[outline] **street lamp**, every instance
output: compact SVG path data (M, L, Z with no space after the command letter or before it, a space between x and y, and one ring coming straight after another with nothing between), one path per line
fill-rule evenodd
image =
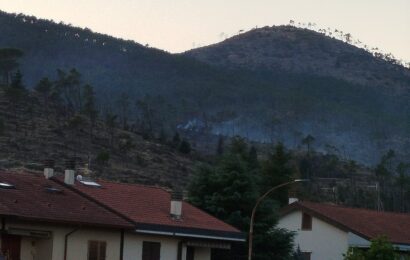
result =
M261 202L262 201L271 193L277 189L278 189L284 186L299 182L307 182L310 180L306 179L297 179L290 181L276 186L267 191L267 192L260 197L258 199L252 211L250 223L248 247L248 260L251 260L252 258L253 231L254 219L257 208Z

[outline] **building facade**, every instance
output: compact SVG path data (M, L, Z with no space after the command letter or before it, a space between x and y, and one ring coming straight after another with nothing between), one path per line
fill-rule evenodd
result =
M0 173L0 259L15 260L172 260L211 260L214 251L229 250L232 243L244 242L244 235L236 229L183 201L180 194L173 195L164 189L140 185L122 184L113 182L84 180L77 178L72 170L67 170L63 176L56 176L51 168L45 169L45 176L25 173L21 174Z
M347 251L349 247L356 247L365 249L369 247L372 239L382 235L386 235L396 248L403 254L410 254L410 214L403 214L383 212L379 212L365 209L351 208L333 205L309 202L294 202L283 209L278 225L278 227L282 228L295 232L295 250L299 250L306 260L343 260L343 256Z

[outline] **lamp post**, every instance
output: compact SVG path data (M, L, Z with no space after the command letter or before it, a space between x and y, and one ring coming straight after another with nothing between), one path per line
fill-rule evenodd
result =
M276 186L267 191L267 192L257 199L256 203L252 211L250 223L249 235L248 248L248 260L252 260L252 256L253 238L253 228L255 215L257 208L262 201L270 194L274 191L284 186L285 186L298 182L306 182L310 180L306 179L296 179L291 181L290 181Z

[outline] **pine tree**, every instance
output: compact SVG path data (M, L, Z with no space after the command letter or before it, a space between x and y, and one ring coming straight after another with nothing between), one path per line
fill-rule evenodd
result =
M221 156L224 152L224 140L223 136L220 135L218 139L217 151L217 155Z
M83 112L88 118L90 122L90 134L92 137L93 133L93 130L98 116L98 112L95 106L96 101L95 100L95 95L94 90L92 86L88 84L84 86L83 95L84 101Z
M271 153L267 161L265 161L262 167L262 178L261 184L263 191L267 191L272 187L290 181L292 176L293 172L289 165L290 158L290 154L286 150L282 143L278 143L275 147L273 153ZM284 187L278 191L273 193L271 197L279 201L281 206L287 205L288 199L288 193L289 187Z
M0 49L0 72L3 76L3 82L6 87L9 86L10 80L10 76L14 70L15 71L19 66L18 59L23 56L23 52L21 50L13 48L2 48L4 49Z
M46 112L46 117L48 118L49 103L49 99L51 98L53 87L53 83L46 77L44 78L42 78L39 82L34 88L36 92L40 95L43 103L43 107L45 108Z
M258 169L252 166L247 145L243 138L234 138L229 149L217 162L215 166L206 165L202 165L197 168L194 178L189 188L189 199L195 205L203 209L209 213L225 221L247 233L249 229L250 216L253 208L258 197L262 194L257 183L259 173ZM277 221L275 212L278 205L272 200L268 198L260 204L256 214L254 229L254 250L255 254L253 259L289 259L292 253L292 234L284 230L274 228ZM247 248L245 244L241 244L235 251L231 259L241 259L246 257L247 252ZM226 257L223 259L230 259Z

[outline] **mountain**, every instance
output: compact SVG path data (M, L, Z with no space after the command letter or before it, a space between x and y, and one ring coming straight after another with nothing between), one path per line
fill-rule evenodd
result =
M44 76L56 81L56 70L61 69L65 71L75 68L82 74L82 81L92 84L98 96L100 112L116 112L123 120L125 129L133 129L151 135L158 135L163 131L170 135L177 129L196 135L213 134L240 135L259 142L283 141L288 147L299 148L302 139L309 135L313 136L312 147L319 151L337 153L347 159L355 159L372 165L389 149L394 149L400 157L410 156L410 112L408 71L402 67L386 62L352 46L311 31L285 27L263 28L240 35L216 45L174 55L133 42L114 38L83 29L23 15L0 13L0 47L14 47L22 50L24 55L20 62L26 85L33 86Z
M303 74L333 77L354 83L379 88L386 88L400 94L410 90L410 70L393 62L384 60L381 53L372 53L340 40L325 36L321 33L306 29L289 26L274 26L255 29L238 35L216 44L188 51L187 55L210 64L223 68L238 69L248 69L254 71L265 71L274 72L282 70L289 72Z

